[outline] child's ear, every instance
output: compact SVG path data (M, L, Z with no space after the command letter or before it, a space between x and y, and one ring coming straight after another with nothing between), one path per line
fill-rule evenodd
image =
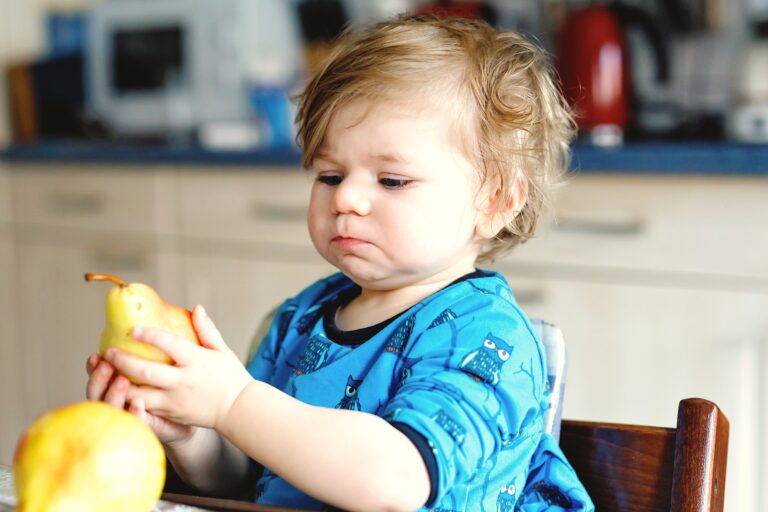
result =
M484 196L479 207L480 216L476 228L476 233L480 238L487 239L493 238L506 226L510 224L523 208L526 202L528 189L527 180L518 178L515 184L513 194L507 198L503 198L502 192L496 183L490 187L485 187L481 192Z

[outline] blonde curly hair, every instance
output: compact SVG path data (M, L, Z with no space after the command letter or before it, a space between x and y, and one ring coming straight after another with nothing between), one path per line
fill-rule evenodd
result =
M548 54L520 34L495 29L484 22L423 16L402 16L396 19L346 30L324 63L297 97L297 141L303 152L303 166L309 168L323 140L332 115L353 100L390 101L416 97L450 106L454 114L454 126L463 133L468 156L474 159L482 184L491 183L498 194L496 203L503 206L515 203L521 189L525 195L524 205L506 218L505 224L482 249L477 261L490 261L532 236L551 187L566 173L570 162L570 144L576 132L572 114L557 85Z

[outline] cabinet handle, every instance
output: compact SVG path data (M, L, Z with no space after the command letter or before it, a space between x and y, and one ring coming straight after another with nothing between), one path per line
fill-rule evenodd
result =
M562 218L554 225L554 229L560 232L602 236L623 237L632 237L642 235L646 228L644 221L639 219L613 221L609 220L579 219L573 218Z
M95 193L70 194L66 193L53 193L48 196L47 204L49 212L57 214L92 215L99 214L103 212L105 208L105 202L103 197Z
M301 206L276 204L272 203L254 203L249 210L252 218L260 220L267 220L288 221L292 222L297 221L305 221L307 212L305 207Z
M144 271L147 267L147 256L144 254L128 253L120 251L102 250L94 253L91 258L92 264L92 268L101 271L111 271L112 273L135 272L139 272Z

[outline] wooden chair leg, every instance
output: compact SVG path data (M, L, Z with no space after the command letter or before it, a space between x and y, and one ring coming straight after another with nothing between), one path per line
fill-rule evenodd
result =
M728 420L716 405L706 400L695 398L682 400L679 405L675 447L675 460L673 472L671 512L723 512L724 503L729 425Z

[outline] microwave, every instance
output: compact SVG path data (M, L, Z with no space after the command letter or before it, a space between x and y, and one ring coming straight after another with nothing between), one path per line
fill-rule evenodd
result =
M304 70L304 52L299 19L292 2L269 0L107 0L93 4L88 13L85 76L88 116L104 123L113 134L125 136L164 136L190 133L211 122L243 121L250 114L249 91L254 84L283 85L299 78Z

